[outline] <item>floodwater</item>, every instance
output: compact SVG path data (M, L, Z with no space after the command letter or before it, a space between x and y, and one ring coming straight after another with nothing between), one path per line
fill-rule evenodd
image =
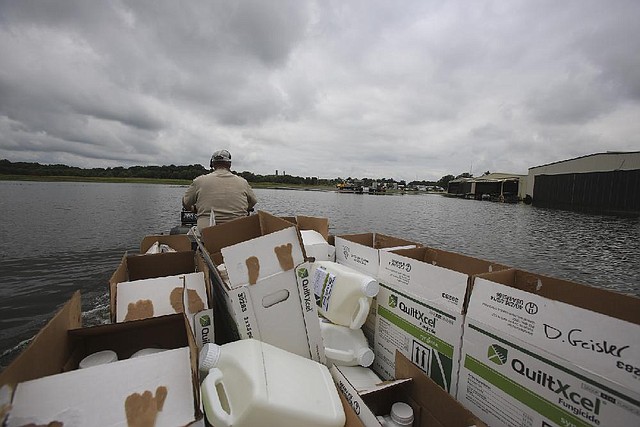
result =
M108 280L126 250L137 251L143 236L165 232L179 223L180 199L187 187L150 184L72 183L0 181L0 315L0 368L6 366L76 290L82 291L84 325L107 323L109 318ZM259 202L256 208L280 216L303 215L329 217L331 234L378 232L419 242L426 246L465 254L541 274L640 296L640 218L596 215L538 208L522 204L514 205L456 199L429 194L386 196L362 195L315 191L295 191L256 189Z

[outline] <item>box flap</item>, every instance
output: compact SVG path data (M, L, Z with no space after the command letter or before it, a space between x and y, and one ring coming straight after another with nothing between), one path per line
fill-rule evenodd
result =
M510 269L503 271L485 274L477 276L494 282L499 283L547 298L565 303L610 316L636 324L640 324L640 311L638 307L640 303L640 298L582 284L536 274L518 269Z
M211 254L219 253L222 248L256 237L261 235L260 221L258 215L252 215L245 218L240 218L221 224L210 227L206 227L201 230L201 240L206 250Z
M258 211L256 215L251 215L245 218L239 218L229 222L205 228L201 230L201 240L205 248L209 254L213 255L220 252L222 248L234 245L260 236L291 227L296 225L284 219L276 217L264 211Z
M116 322L125 322L130 320L174 314L183 311L187 314L198 312L209 307L209 303L204 281L204 274L200 272L129 281L117 284L116 305ZM185 308L184 301L188 302Z
M406 246L415 245L419 247L422 246L421 244L408 240L401 238L386 235L378 233L375 233L373 247L377 249L382 249L396 247L401 247Z
M190 251L185 252L167 253L139 256L130 256L127 261L128 267L128 281L170 276L180 274L191 273L195 271L195 252Z
M466 274L470 276L499 271L509 269L510 267L491 261L433 248L429 247L420 247L418 248L397 250L392 252L411 258L422 261L429 264L445 268Z
M258 211L257 215L260 221L261 231L263 235L268 234L282 230L291 227L291 223L287 221L272 215L264 211Z
M635 392L640 390L637 377L630 375L632 368L622 369L626 366L634 367L640 359L640 329L637 324L620 318L638 321L638 299L615 293L516 270L476 276L468 310L467 321L477 322L483 330L491 328L511 340L516 338L542 352L550 353L574 365ZM573 288L574 296L562 292L565 302L542 295L558 295L557 288L568 287ZM598 298L611 304L604 313L588 309L589 306L601 307L601 303L588 298ZM635 301L636 313L631 313L629 301ZM511 283L502 283L494 281L496 277Z
M488 261L428 247L384 251L380 252L380 266L378 274L380 282L393 287L401 291L405 291L446 308L454 310L458 313L463 313L471 276L484 273L507 269L508 267Z
M340 238L346 240L350 242L356 243L372 248L374 247L374 233L361 233L359 234L353 234L339 235L334 238Z
M407 385L411 392L412 397L422 409L422 418L425 418L424 411L426 411L442 425L450 427L468 427L474 425L478 427L486 427L486 425L454 399L444 390L434 382L404 356L400 353L396 351L396 356L395 365L397 378L411 378L413 381ZM423 423L420 425L427 425Z
M54 420L63 425L89 425L97 423L107 426L130 424L165 426L186 425L195 419L195 397L192 393L193 380L189 358L189 348L183 347L145 356L73 371L20 383L16 389L8 422L8 426L35 425L45 425ZM146 424L141 412L155 420ZM139 408L153 411L151 414Z
M342 393L338 393L345 413L346 421L343 427L366 427L363 423L358 417L358 416L352 407L350 406L345 397Z
M258 281L283 271L288 271L304 261L300 236L296 228L287 223L289 227L220 249L227 269L230 284L234 287L250 284L254 284Z
M296 222L300 230L313 230L319 232L327 241L329 234L329 222L328 218L314 217L298 215L296 218Z
M7 384L13 387L17 383L58 373L70 355L67 334L67 330L81 327L82 323L81 316L81 294L77 290L70 299L40 331L29 345L0 375L0 386Z

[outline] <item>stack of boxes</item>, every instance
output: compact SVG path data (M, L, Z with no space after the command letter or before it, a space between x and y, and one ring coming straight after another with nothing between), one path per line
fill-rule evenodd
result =
M401 248L411 243L394 241L386 246L400 246L389 250L376 250L375 234L362 234L335 237L337 261L372 274L377 269L380 290L366 330L375 350L375 358L372 370L381 378L393 382L367 390L358 390L350 383L345 370L337 367L332 370L340 387L359 410L365 425L377 425L372 416L382 411L375 404L361 399L368 395L372 399L403 376L398 371L398 358L405 358L474 414L476 425L509 426L559 426L640 425L640 306L638 298L517 270L492 262L426 247Z
M422 247L419 243L380 234L369 233L363 234L335 236L336 261L375 276L381 285L365 328L375 353L372 369L384 382L364 390L358 390L348 371L339 367L331 368L334 378L366 426L380 426L377 416L389 413L391 405L397 401L402 401L412 406L418 425L483 426L482 422L457 402L447 392L455 393L457 366L461 343L464 302L470 275L449 268L468 269L478 272L490 271L492 267L487 263L467 257L456 259L454 254ZM406 378L413 379L407 384Z
M373 368L383 379L391 379L394 374L394 355L397 350L408 358L452 396L456 395L457 376L466 298L472 275L506 267L452 253L423 247L419 248L381 253L379 275L381 283L381 291L378 298L378 313L375 332L375 347L376 361Z
M514 269L476 276L465 322L457 399L491 425L595 426L640 426L640 312L637 298Z
M195 252L187 236L149 236L142 241L139 254L125 254L109 281L111 324L82 329L79 292L75 294L16 360L0 374L0 419L10 412L6 425L43 424L58 421L69 425L88 424L99 418L103 426L131 422L142 399L151 404L155 425L204 425L199 389L198 350L207 342L223 343L252 337L322 364L326 362L316 303L310 277L313 259L335 261L377 279L381 286L363 329L375 356L370 378L381 378L361 386L347 367L332 366L330 370L343 401L348 426L380 426L377 416L387 414L394 401L403 400L414 409L415 425L480 426L557 426L640 425L640 312L637 298L517 270L491 262L423 246L416 242L375 233L330 236L327 219L308 217L276 217L263 211L254 215L204 229ZM118 362L78 370L82 358L109 349L117 354ZM176 252L145 254L155 243L172 247ZM131 356L146 348L165 350L143 357Z
M81 297L78 291L39 333L29 345L0 376L0 383L10 399L7 409L6 426L47 425L57 422L61 425L145 425L168 426L204 425L200 404L197 363L198 349L192 328L193 322L186 297L196 291L202 309L208 308L209 297L203 282L209 277L207 265L190 249L191 244L186 236L160 236L163 243L176 246L176 252L147 255L125 255L109 282L112 324L83 328L81 317ZM82 369L83 361L106 352L114 358ZM118 308L122 300L126 301L131 318L120 318ZM177 289L175 307L166 304L173 289ZM136 295L136 284L147 288L142 298ZM154 243L143 241L142 250ZM150 354L137 356L142 351Z
M222 299L228 321L227 330L220 332L231 340L237 339L254 338L299 355L324 363L324 352L313 293L306 277L310 264L306 261L299 232L295 225L288 221L263 212L254 215L202 230L202 248L212 266L213 275L212 286Z

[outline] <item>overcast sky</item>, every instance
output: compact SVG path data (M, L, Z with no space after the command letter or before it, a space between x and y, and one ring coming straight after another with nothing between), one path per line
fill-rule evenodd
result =
M90 167L208 164L213 150L224 148L231 150L234 170L270 175L277 170L299 176L416 179L436 180L447 174L495 172L527 173L529 167L603 151L640 151L640 1L422 0L302 1L192 1L57 1L0 0L0 159Z

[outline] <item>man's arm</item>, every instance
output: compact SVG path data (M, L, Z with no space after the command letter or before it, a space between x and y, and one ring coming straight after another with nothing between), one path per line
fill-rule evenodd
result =
M186 191L182 199L182 205L184 209L191 211L195 211L196 197L196 189L193 181Z
M256 204L257 202L257 198L255 194L249 184L247 184L248 190L247 188L247 193L248 209L252 209Z

